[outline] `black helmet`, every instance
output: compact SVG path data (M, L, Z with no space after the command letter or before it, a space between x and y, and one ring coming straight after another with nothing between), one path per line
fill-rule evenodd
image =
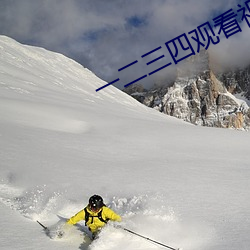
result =
M101 196L97 195L92 195L94 196L91 196L89 200L89 204L90 208L94 210L98 210L104 206L103 200Z

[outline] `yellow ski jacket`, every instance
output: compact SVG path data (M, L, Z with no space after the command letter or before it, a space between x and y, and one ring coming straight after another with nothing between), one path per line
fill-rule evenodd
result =
M107 223L103 222L109 220L121 222L121 217L112 210L109 208L105 206L103 206L99 211L95 212L91 211L88 206L85 208L89 214L89 216L88 221L85 221L86 224L92 233L95 233ZM81 220L85 220L85 210L83 209L73 216L67 221L67 225L68 224L74 225L75 224ZM98 217L98 213L99 215L101 210L101 218L104 220L104 221L100 220Z

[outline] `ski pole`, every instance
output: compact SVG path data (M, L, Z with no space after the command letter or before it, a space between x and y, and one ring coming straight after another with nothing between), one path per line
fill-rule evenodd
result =
M37 220L37 223L43 227L45 231L49 229L48 228L42 224L42 223Z
M166 245L162 243L156 241L144 236L130 230L125 228L121 228L124 230L130 233L145 239L152 242L167 248L173 250L181 250L178 248L174 248Z

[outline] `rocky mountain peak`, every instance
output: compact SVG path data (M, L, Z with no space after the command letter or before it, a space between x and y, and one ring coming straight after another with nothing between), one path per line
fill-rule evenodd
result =
M239 93L248 93L247 88L250 84L250 76L249 71L244 70L240 71L233 71L225 73L215 74L212 69L209 58L209 53L203 49L200 53L187 59L177 70L177 75L175 81L169 86L156 86L149 90L145 90L142 86L136 85L125 91L139 101L148 106L156 109L168 115L174 116L197 125L228 128L243 129L248 129L250 126L250 109L245 101L237 98L232 94Z
M209 55L207 51L205 50L201 50L200 53L190 57L181 63L177 69L177 78L180 77L187 77L192 78L198 75L201 75L206 73L210 68Z

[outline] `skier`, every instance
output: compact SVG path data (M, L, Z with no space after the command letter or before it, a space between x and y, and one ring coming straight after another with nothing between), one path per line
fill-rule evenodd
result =
M70 218L67 222L67 224L71 225L75 224L81 220L85 220L85 224L89 229L92 233L92 238L94 239L97 235L101 228L105 226L106 223L110 220L119 222L121 221L121 217L112 210L110 208L106 207L101 196L97 195L94 195L89 198L89 203L86 207Z

